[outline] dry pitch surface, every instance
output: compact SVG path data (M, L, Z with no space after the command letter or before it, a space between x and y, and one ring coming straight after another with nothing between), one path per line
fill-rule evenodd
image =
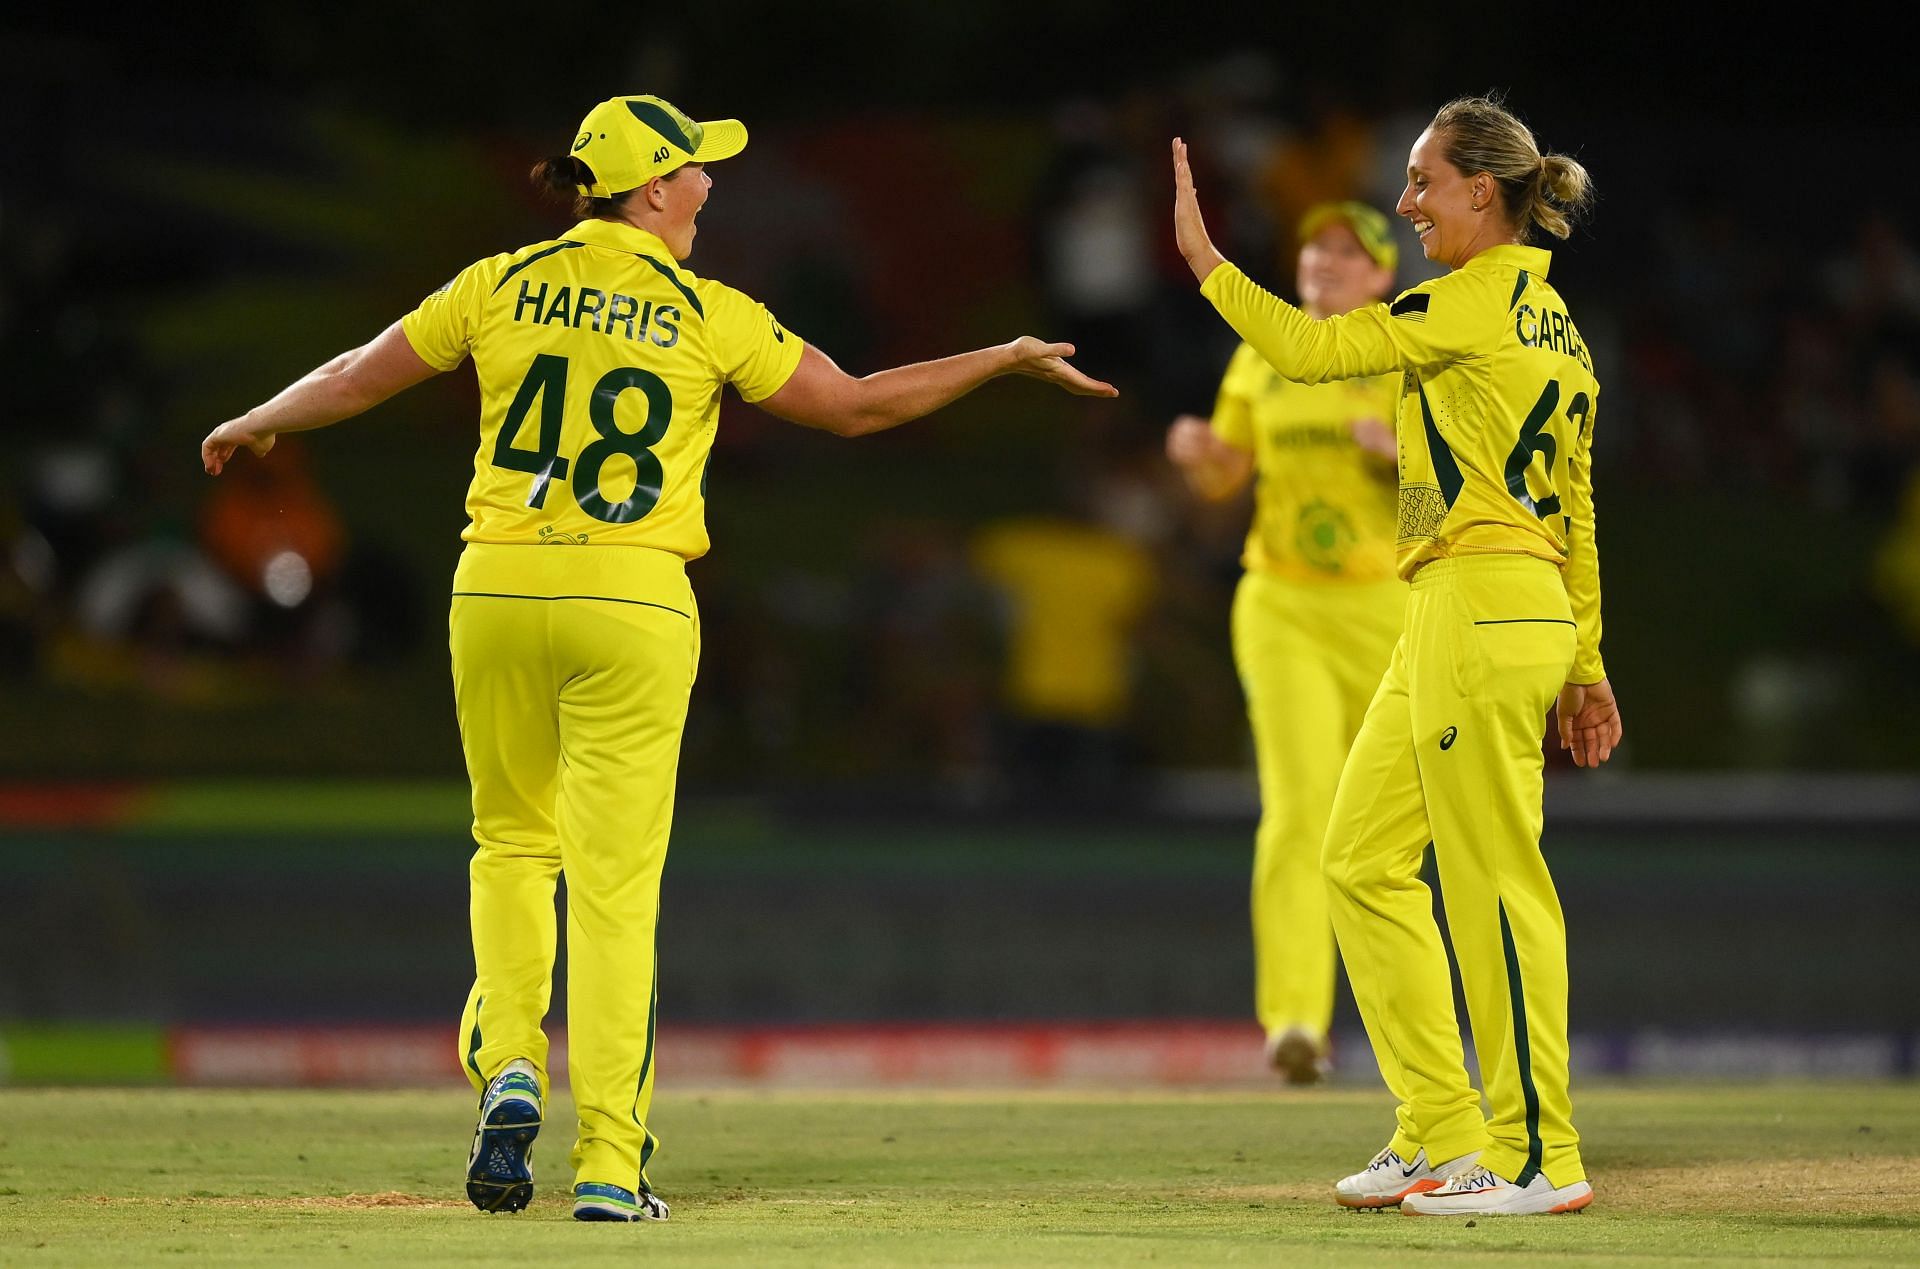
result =
M1380 1094L666 1093L653 1122L666 1143L652 1174L675 1214L666 1226L576 1225L565 1202L569 1107L556 1104L535 1156L539 1197L519 1216L480 1216L463 1201L460 1182L472 1120L462 1092L0 1090L0 1265L379 1263L501 1265L617 1263L866 1265L1459 1263L1464 1260L1622 1265L1770 1261L1782 1265L1920 1263L1920 1085L1768 1085L1583 1088L1578 1103L1597 1200L1586 1214L1459 1223L1340 1211L1329 1201L1330 1180L1361 1165L1386 1137L1391 1109Z

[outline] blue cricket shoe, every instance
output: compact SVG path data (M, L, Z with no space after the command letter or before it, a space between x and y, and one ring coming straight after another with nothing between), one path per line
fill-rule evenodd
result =
M534 1067L524 1059L509 1063L488 1085L481 1099L480 1115L469 1160L466 1190L470 1200L481 1212L518 1212L527 1206L533 1198L532 1146L542 1123L541 1093Z

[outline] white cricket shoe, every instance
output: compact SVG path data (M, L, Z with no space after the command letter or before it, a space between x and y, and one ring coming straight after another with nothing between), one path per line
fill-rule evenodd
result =
M1361 1209L1377 1209L1399 1205L1412 1196L1438 1189L1457 1173L1471 1169L1477 1163L1477 1151L1437 1165L1430 1165L1423 1147L1410 1161L1402 1158L1389 1146L1374 1157L1366 1169L1335 1183L1336 1201L1342 1206Z
M1584 1180L1562 1187L1554 1187L1544 1175L1536 1174L1525 1187L1513 1184L1482 1166L1474 1166L1449 1179L1444 1185L1408 1197L1402 1208L1405 1214L1431 1216L1555 1214L1579 1211L1590 1204L1594 1196L1590 1185Z

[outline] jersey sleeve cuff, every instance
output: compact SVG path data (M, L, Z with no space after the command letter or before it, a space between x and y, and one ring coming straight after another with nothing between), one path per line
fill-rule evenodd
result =
M401 328L409 344L417 356L425 363L437 371L444 373L458 366L465 358L464 352L449 361L422 344L422 338L414 329L413 315L409 314L401 320Z
M743 400L751 404L762 401L778 392L793 377L804 354L805 342L792 332L787 331L787 342L792 348L785 365L768 378L764 384L755 384L755 391L750 393L735 385Z
M1221 263L1211 270L1200 286L1201 295L1218 305L1220 292L1227 287L1234 276L1244 276L1238 268L1229 261L1223 259Z

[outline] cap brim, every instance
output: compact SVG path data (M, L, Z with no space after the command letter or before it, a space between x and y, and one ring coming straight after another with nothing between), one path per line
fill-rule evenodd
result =
M1353 230L1356 238L1364 243L1364 239L1350 217L1336 206L1322 206L1306 216L1300 223L1297 233L1298 240L1303 244L1316 235L1328 225L1336 223L1344 225Z
M735 156L745 148L748 138L747 129L739 120L720 120L709 122L703 121L701 142L690 161L703 163L718 161Z
M1372 241L1355 217L1336 204L1320 206L1302 219L1297 234L1298 240L1303 246L1330 224L1340 224L1346 226L1367 255L1380 267L1393 271L1398 267L1398 247L1389 239Z

